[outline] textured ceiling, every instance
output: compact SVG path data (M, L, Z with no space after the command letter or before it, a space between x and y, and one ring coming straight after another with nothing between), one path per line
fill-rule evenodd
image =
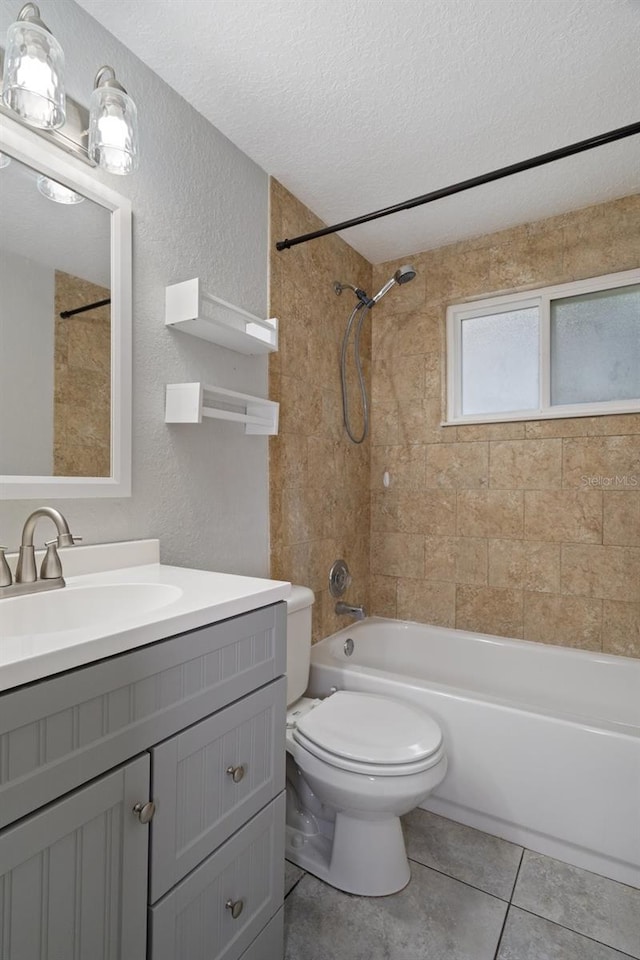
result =
M640 0L134 0L77 0L85 8L247 154L329 223L344 220L591 136L640 120ZM640 135L348 231L344 239L375 263L640 190Z

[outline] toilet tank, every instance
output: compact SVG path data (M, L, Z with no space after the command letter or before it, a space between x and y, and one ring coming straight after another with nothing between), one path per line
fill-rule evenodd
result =
M303 695L308 685L311 647L312 623L312 607L315 598L313 592L307 587L292 584L291 593L287 601L287 707Z

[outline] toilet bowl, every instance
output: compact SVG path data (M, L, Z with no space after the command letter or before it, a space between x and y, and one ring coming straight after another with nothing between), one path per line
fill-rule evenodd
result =
M411 879L399 817L419 805L446 775L447 759L441 731L435 720L418 707L384 696L339 690L321 701L302 697L308 681L313 594L305 587L294 587L288 604L287 798L286 857L336 888L358 895L382 896L402 889Z

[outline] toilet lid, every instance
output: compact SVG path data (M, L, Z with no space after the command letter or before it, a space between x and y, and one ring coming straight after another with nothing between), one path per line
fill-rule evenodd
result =
M386 765L406 765L420 762L437 752L442 743L442 733L437 723L422 710L410 704L373 694L337 691L301 718L293 735L300 742L314 744L328 754L358 763Z

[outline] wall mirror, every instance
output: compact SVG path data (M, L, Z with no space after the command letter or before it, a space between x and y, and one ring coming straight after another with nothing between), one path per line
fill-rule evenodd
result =
M0 204L3 216L0 237L0 499L103 497L129 496L131 491L131 209L129 201L108 188L55 147L8 118L0 117Z

